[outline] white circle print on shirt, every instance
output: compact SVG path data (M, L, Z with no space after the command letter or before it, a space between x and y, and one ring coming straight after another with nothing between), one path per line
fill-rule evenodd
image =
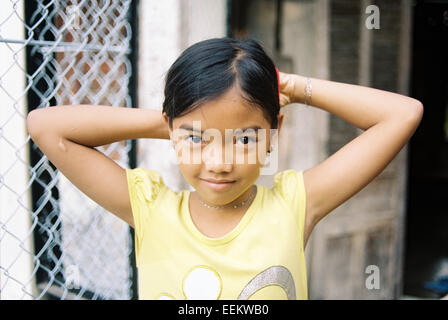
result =
M182 286L182 290L185 298L189 300L218 300L221 294L222 288L222 281L220 275L210 267L201 265L192 268L186 275L183 280ZM156 300L172 300L176 299L171 295L166 293L162 293L157 296Z
M222 281L220 275L216 271L211 268L207 266L195 266L186 276L183 281L182 287L185 298L191 300L218 300L221 294L222 288Z

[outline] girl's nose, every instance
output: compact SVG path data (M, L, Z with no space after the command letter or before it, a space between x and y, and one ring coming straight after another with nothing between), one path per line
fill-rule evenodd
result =
M204 163L206 170L215 172L219 173L220 172L231 172L233 167L233 163L229 161L226 164L225 157L225 150L221 148L212 147L204 152Z
M206 163L206 170L209 171L215 172L217 173L226 172L228 173L232 171L232 164L226 164L221 162L217 163L216 162L214 163Z

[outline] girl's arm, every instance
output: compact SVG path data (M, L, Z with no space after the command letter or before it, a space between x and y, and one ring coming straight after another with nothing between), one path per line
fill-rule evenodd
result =
M306 242L313 228L323 217L353 196L380 174L409 140L417 128L423 115L423 106L421 102L415 99L394 93L366 87L311 78L312 88L311 105L336 115L365 131L321 163L304 171L304 179L306 191L307 212L304 237ZM306 78L299 75L295 75L280 73L280 86L283 93L290 98L290 102L304 102Z
M118 107L83 105L70 105L64 106L50 107L34 110L27 115L27 128L32 139L52 163L80 190L98 204L123 220L133 227L133 217L129 197L125 169L120 166L113 160L94 148L103 145L122 140L142 138L169 138L168 130L160 110L152 110Z

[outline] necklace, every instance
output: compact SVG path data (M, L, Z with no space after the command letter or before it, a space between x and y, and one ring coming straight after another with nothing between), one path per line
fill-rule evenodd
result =
M256 191L256 186L252 191L249 197L245 200L239 204L235 205L216 206L212 206L208 205L201 200L198 195L198 198L202 205L208 208L215 209L227 208L228 207L237 208L242 206L250 200L252 199L255 193L254 191Z

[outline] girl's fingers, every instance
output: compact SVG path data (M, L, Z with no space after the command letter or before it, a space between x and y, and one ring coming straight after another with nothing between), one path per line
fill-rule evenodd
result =
M282 107L288 104L290 104L290 100L289 97L283 94L281 94L280 97L280 107Z
M279 79L280 99L280 106L282 107L286 105L291 103L292 99L291 98L291 94L293 94L293 92L292 88L294 88L294 84L292 83L293 79L290 75L282 72L279 72Z
M279 72L280 76L280 89L284 88L285 87L287 82L286 77L286 76L283 72Z

